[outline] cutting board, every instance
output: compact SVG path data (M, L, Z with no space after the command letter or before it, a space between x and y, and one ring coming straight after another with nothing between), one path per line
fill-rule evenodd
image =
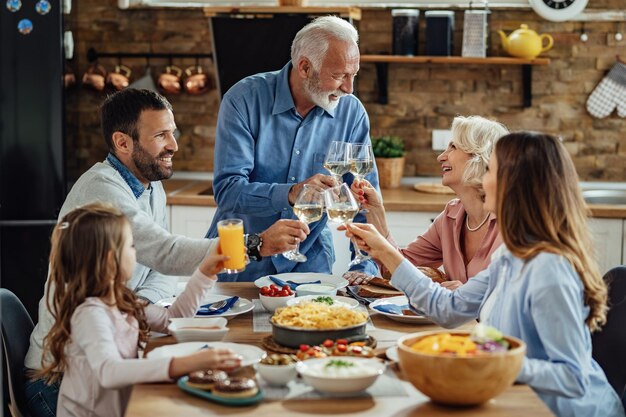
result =
M455 194L452 189L439 183L417 183L412 187L417 191L426 193L437 194Z

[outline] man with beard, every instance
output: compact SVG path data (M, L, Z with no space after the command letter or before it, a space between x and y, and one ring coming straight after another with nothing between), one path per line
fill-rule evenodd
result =
M336 185L323 166L325 155L330 143L334 141L369 144L369 121L363 105L352 95L354 78L359 70L358 32L351 24L337 17L325 16L316 19L297 33L292 44L290 62L279 71L257 74L239 81L224 96L219 110L215 154L214 191L218 209L206 237L217 236L217 221L235 216L243 219L245 227L252 235L247 244L249 256L254 259L259 247L263 248L267 243L253 235L279 219L294 219L293 206L299 193L307 183L324 189ZM319 221L311 224L309 237L300 247L300 252L306 255L308 261L299 263L280 256L265 258L248 266L243 273L219 276L221 281L251 281L263 275L290 272L315 272L330 273L334 262L334 253L332 236L324 217ZM376 275L378 270L373 262L369 261L352 268ZM366 178L377 188L378 176L375 168ZM346 174L344 179L352 183L352 174ZM364 221L364 215L358 215L355 221ZM293 242L297 242L300 237L293 235Z
M193 239L168 233L166 209L166 196L160 180L170 178L172 174L172 158L178 148L174 133L176 126L171 105L165 98L150 90L125 89L107 98L101 108L102 131L109 150L107 158L102 163L97 163L81 176L71 189L59 213L59 219L77 207L97 201L105 202L113 205L127 216L131 225L136 250L137 264L128 285L141 298L151 303L174 295L178 278L166 274L187 276L192 274L204 257L215 250L217 239ZM307 227L294 220L275 222L262 233L263 239L271 243L264 248L262 255L267 256L296 248L292 241L292 234L306 240ZM30 347L25 360L25 367L31 369L41 369L43 342L54 322L46 302L49 288L46 284L46 293L39 304L39 319L30 339ZM28 403L34 416L55 414L59 386L45 384L42 380L28 381L25 388Z

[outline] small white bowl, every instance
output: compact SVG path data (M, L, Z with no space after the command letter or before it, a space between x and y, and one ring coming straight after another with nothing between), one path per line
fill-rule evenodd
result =
M288 301L295 298L295 292L290 295L286 296L280 296L272 297L259 294L260 301L264 308L270 312L274 312L278 308L287 306Z
M316 296L324 295L333 296L337 294L337 288L335 285L327 283L322 283L320 284L305 284L299 285L296 289L297 296L315 295Z
M385 364L375 359L368 358L346 357L342 356L340 357L331 357L315 359L309 359L305 361L298 362L296 367L304 381L320 392L339 394L351 394L360 392L373 385L376 380L385 370ZM353 363L357 368L353 371L355 375L327 373L325 370L327 363L334 360L335 361L339 360Z
M168 327L168 331L175 337L178 342L203 341L221 341L229 330L226 326L227 320L222 317L207 318L203 317L197 317L195 318L174 318L170 319L171 323Z
M292 363L285 365L272 365L260 363L257 366L257 370L260 375L269 385L276 386L284 386L296 378L297 374L296 364Z
M326 296L332 298L333 302L333 307L343 307L351 309L357 308L359 306L359 302L352 298L341 296L335 296ZM326 297L325 295L308 295L304 296L299 296L294 299L288 301L287 305L289 306L299 304L305 302L310 302L321 296ZM327 303L323 305L328 305Z

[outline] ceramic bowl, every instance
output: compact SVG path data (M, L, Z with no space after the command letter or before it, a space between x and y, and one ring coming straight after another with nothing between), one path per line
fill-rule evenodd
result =
M322 283L320 284L305 284L299 285L296 289L297 296L302 296L313 295L317 296L324 295L333 296L337 294L337 286L327 283Z
M376 380L385 370L385 364L376 359L370 358L342 357L326 357L328 358L310 359L300 362L296 365L297 369L304 381L320 392L335 394L354 394L362 391L373 385ZM348 371L345 367L337 373L332 373L327 366L330 361L338 361L347 362L353 364Z
M264 308L270 312L274 312L278 308L287 306L288 301L295 298L295 292L290 295L286 296L280 296L272 297L259 294L260 301Z
M410 334L398 339L398 353L400 367L409 381L420 391L434 401L442 404L459 405L474 405L483 403L496 396L513 384L520 370L526 350L525 342L513 337L505 336L510 345L509 350L503 353L497 353L485 355L460 357L445 355L425 354L411 349L412 345L425 337L440 333L468 336L470 332L443 330L437 331L427 331Z
M292 363L285 365L272 365L260 363L256 365L259 374L269 385L276 386L283 386L288 384L288 383L296 378L297 374L296 364Z
M168 327L168 331L175 337L178 342L205 341L221 341L229 330L226 326L227 320L222 317L204 318L206 317L197 317L195 318L174 318L170 319L171 323Z

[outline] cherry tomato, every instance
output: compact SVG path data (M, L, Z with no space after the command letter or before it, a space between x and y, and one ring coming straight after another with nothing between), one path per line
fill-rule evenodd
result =
M335 342L338 344L340 344L347 345L348 343L346 339L339 339Z
M347 345L345 344L338 344L337 346L337 350L340 352L346 352L347 348Z
M352 352L356 354L361 354L362 352L362 348L359 346L352 346L351 349Z
M290 295L288 290L282 289L284 290L281 290L278 294L278 296L282 297L287 296L289 296Z
M329 348L334 346L334 344L333 340L329 339L328 339L324 341L323 344L324 347Z
M260 293L265 296L267 296L270 292L270 288L268 286L264 286L260 289Z
M268 295L271 297L275 297L277 293L277 289L273 288L272 289L271 287L270 292Z
M299 351L306 352L309 348L310 346L306 344L301 344L299 348L301 350Z
M275 284L271 284L270 287L271 289L278 290L278 288Z
M280 289L283 290L290 290L290 286L289 285L285 285Z

